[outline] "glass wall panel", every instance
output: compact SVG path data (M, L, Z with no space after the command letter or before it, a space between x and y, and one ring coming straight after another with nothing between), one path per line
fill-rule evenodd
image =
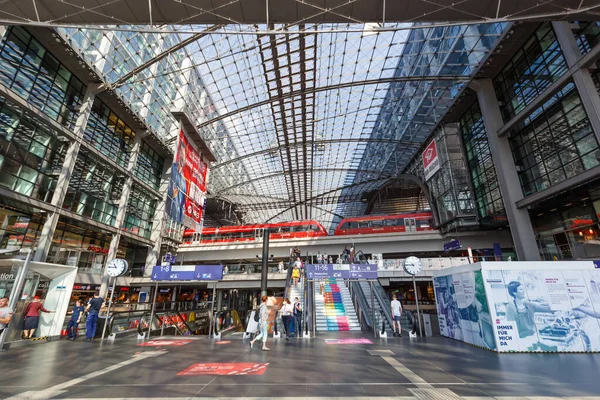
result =
M127 210L125 220L122 229L129 232L143 237L148 239L150 236L154 215L158 201L155 197L146 193L140 188L133 185L127 206Z
M89 120L84 133L84 139L88 141L103 154L115 161L123 167L127 167L132 149L135 136L135 132L127 125L99 99L97 97L94 102Z
M507 223L506 215L498 183L487 135L478 102L475 102L459 121L459 126L465 151L468 166L472 181L478 216L482 224L497 225L503 225Z
M76 119L86 88L84 84L69 71L34 38L30 34L25 28L17 26L10 26L0 43L0 83L11 89L28 102L62 125L72 129L75 124Z
M156 189L159 189L164 163L164 159L148 145L144 141L141 146L135 170L135 175L143 181Z
M69 185L68 191L64 201L63 208L106 224L111 225L115 224L118 206L124 183L124 177L117 174L108 166L96 160L84 151L80 151Z
M594 47L600 42L600 22L596 21L576 21L571 24L576 41L582 54L587 54Z
M535 110L536 118L526 118L510 137L510 144L525 197L548 188L598 165L598 144L579 96L573 84L569 83L559 93L564 95L551 102L550 106L544 105L543 111Z
M540 27L517 52L494 80L494 85L504 121L506 122L523 110L527 105L566 71L567 66L554 32L551 23L547 22Z
M24 195L50 203L65 156L67 144L57 139L57 134L42 121L22 112L19 108L0 97L0 186Z

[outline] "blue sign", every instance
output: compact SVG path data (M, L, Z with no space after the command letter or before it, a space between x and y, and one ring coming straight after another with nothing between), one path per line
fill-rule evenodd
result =
M595 268L600 268L600 260L594 260L593 262L595 266Z
M377 274L377 264L351 264L349 273L350 273L349 279L377 279L378 275Z
M164 261L167 263L174 264L176 263L176 256L169 253L166 253L164 257Z
M448 252L460 249L462 248L460 241L461 240L456 239L451 241L447 243L444 243L444 252Z
M316 279L335 278L344 279L348 279L349 275L350 264L307 264L305 268L307 279L311 280Z
M330 278L347 279L377 279L377 264L308 264L305 266L307 279L314 280Z
M190 266L154 266L152 271L151 280L156 281L168 281L191 280L221 280L223 276L223 267L220 265L194 265Z

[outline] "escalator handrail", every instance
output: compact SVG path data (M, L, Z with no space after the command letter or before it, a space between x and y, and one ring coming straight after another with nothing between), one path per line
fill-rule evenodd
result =
M134 317L141 322L142 318L146 316L149 318L151 314L150 310L130 310L128 311L121 311L113 312L108 316L109 318L107 330L107 335L111 335L113 332L113 325L116 317L120 317L124 315L124 314L128 314L127 319ZM154 318L159 320L159 315L165 314L169 312L174 312L180 315L179 311L172 311L155 311ZM189 311L191 312L204 311L208 308L205 307L201 308L196 308ZM149 321L147 330L151 330L152 326L152 321ZM140 324L138 324L138 333L139 329ZM142 333L144 330L142 327Z
M360 310L364 317L364 321L369 328L373 328L373 323L371 313L371 309L368 304L366 297L358 281L351 281L352 289L353 296L357 299Z
M381 311L382 311L390 327L393 327L393 319L389 308L388 307L388 303L387 298L384 298L382 292L385 293L381 284L379 281L374 281L372 287L373 292L375 297L379 303Z
M309 282L305 277L304 292L304 298L303 311L302 309L303 314L304 332L307 333L309 332L308 326L309 322L309 314L312 323L312 300L313 302L312 296L313 290L309 286ZM311 283L314 285L314 282ZM309 298L310 295L310 300ZM312 329L312 324L311 327Z
M291 289L292 275L293 266L295 261L294 262L294 257L291 255L289 260L286 277L285 285L284 298L289 298L289 294Z

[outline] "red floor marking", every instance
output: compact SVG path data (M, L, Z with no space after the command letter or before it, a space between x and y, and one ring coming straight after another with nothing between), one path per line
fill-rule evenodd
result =
M230 341L217 341L214 343L219 345L223 344L228 344L232 342Z
M152 347L159 346L183 346L187 344L193 342L190 340L170 340L172 341L166 340L151 340L146 342L138 344L137 346L154 346Z
M198 363L190 366L177 374L177 375L182 376L213 375L263 375L266 370L269 363Z
M325 339L325 343L328 344L373 344L373 342L368 339L364 338L361 338L357 339Z

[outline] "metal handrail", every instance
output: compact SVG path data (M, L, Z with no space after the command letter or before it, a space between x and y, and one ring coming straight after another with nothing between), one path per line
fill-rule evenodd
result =
M393 327L393 319L390 311L387 306L387 295L384 290L380 282L378 281L372 281L372 289L374 293L376 300L379 303L381 311L388 323L390 327Z
M366 297L358 281L351 281L350 283L352 286L352 293L358 307L358 313L364 317L360 319L362 329L363 321L368 329L375 329L373 323L371 315L371 309L368 304Z

